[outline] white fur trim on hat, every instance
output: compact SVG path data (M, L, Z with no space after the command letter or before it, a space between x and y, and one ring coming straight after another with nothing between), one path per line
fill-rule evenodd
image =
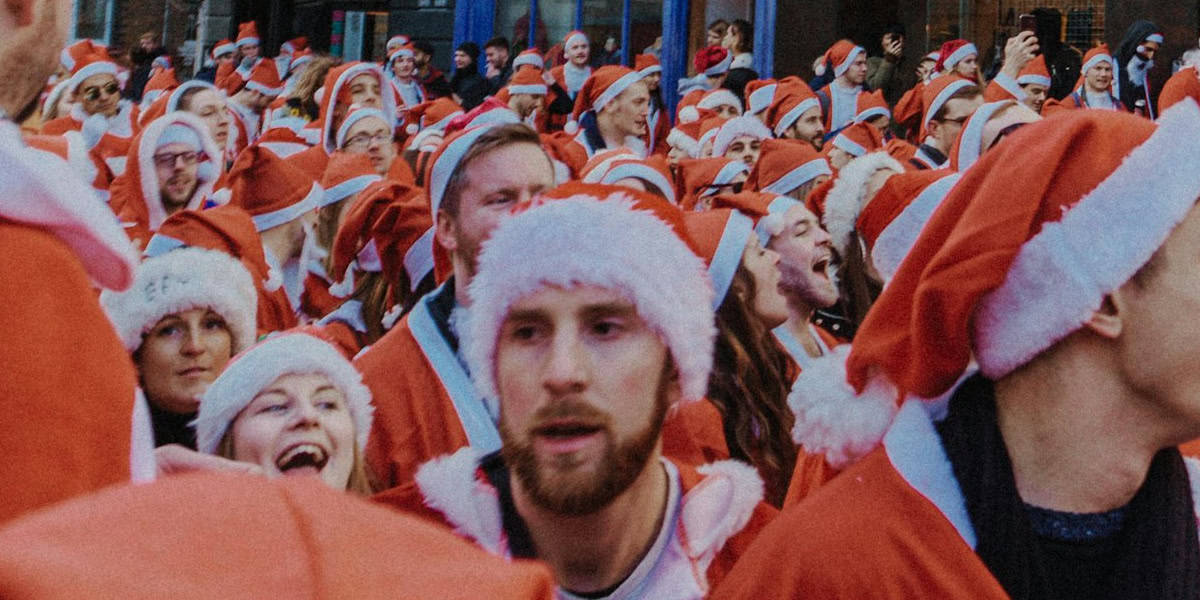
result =
M652 75L657 73L661 73L662 69L661 64L654 64L640 70L639 73L644 77Z
M979 107L964 124L957 142L958 146L957 163L958 171L965 171L977 161L983 150L982 145L983 131L987 123L995 114L1004 109L1015 104L1015 100L1007 99L985 104Z
M143 338L163 317L198 308L210 308L226 321L232 337L232 350L236 352L253 344L257 334L256 321L258 298L251 275L240 261L220 251L192 247L176 249L143 261L136 270L134 286L123 292L105 291L101 293L100 302L127 350L132 353L142 346Z
M339 183L323 191L322 199L317 202L318 207L323 207L340 201L352 195L360 193L364 189L371 184L382 179L380 175L372 174L370 175L360 175Z
M238 48L236 44L231 42L230 43L214 46L211 52L211 56L214 60L225 54L229 54L235 52Z
M984 375L993 380L1003 377L1082 326L1109 293L1126 283L1153 255L1194 206L1200 194L1200 169L1186 168L1200 152L1200 108L1188 98L1163 112L1152 135L1126 157L1110 175L1066 212L1060 221L1048 223L1022 246L1009 269L1004 284L983 297L975 313L973 347ZM1095 243L1099 235L1106 243Z
M223 97L224 93L219 90L212 84L206 81L193 79L184 82L179 86L171 91L167 101L166 112L169 113L179 110L178 106L182 97L185 95L186 90L194 88L204 88L219 92Z
M546 95L548 91L546 84L533 84L517 85L511 84L507 86L509 94L513 94Z
M690 158L700 158L701 147L698 141L687 135L677 128L672 128L667 137L667 143L671 146L675 146L684 150Z
M544 70L544 60L539 56L532 54L522 54L515 56L512 67L514 71L518 69L522 66L533 66L540 70Z
M1024 100L1027 96L1026 92L1021 87L1021 83L1019 79L1015 79L1006 73L1000 72L994 77L992 81L1015 99L1019 101Z
M832 140L832 145L842 150L855 157L859 157L864 156L867 152L866 148L846 136L845 132L841 132Z
M1108 54L1097 54L1081 66L1080 73L1085 74L1092 68L1101 62L1107 62L1112 67L1115 63L1115 62L1112 56Z
M161 145L158 140L168 131L176 127L185 127L195 132L200 142L200 150L208 157L197 166L197 188L184 208L192 210L201 208L204 198L211 193L216 180L219 175L218 161L223 160L223 155L211 138L207 126L194 115L184 111L176 111L165 115L149 123L142 131L137 151L138 166L142 193L148 211L148 224L151 230L157 230L168 216L162 203L160 187L153 157L156 151Z
M51 108L56 107L63 95L67 90L70 84L69 79L61 81L54 86L51 91L43 101L41 110L43 115L47 114ZM66 115L57 115L60 117Z
M774 97L778 84L772 83L757 89L748 96L747 100L748 106L747 113L755 115L767 109L770 105Z
M662 196L672 204L676 203L674 187L661 172L643 163L629 162L617 166L609 170L602 176L600 183L607 184L615 184L619 181L628 178L638 179L647 184L654 186Z
M869 108L857 114L854 118L854 122L864 122L883 116L891 118L891 111L884 107L877 107Z
M156 141L156 147L159 148L171 144L184 144L196 151L202 150L201 139L199 133L188 126L177 122L168 125L163 131Z
M632 71L622 76L605 88L603 92L594 100L590 108L594 113L599 113L601 109L632 85L641 80L643 76L640 72Z
M776 180L763 186L761 191L778 194L787 194L816 177L822 175L832 176L832 171L827 160L823 158L818 158L802 164Z
M929 185L880 232L871 251L871 262L885 282L890 281L913 246L934 211L941 203L962 175L954 173L936 181Z
M739 137L752 137L759 140L763 140L772 138L771 132L761 121L752 116L741 116L730 119L722 124L714 140L712 156L723 156L732 142Z
M261 93L267 96L278 96L284 92L284 86L276 87L270 87L251 79L245 82L245 88Z
M954 51L947 57L943 63L944 70L948 71L954 68L960 62L972 54L977 55L979 54L977 47L971 43L967 43Z
M614 194L605 199L580 195L547 203L503 220L482 247L478 272L468 288L472 302L462 347L480 395L489 402L494 416L498 414L498 388L495 378L495 355L500 327L514 302L550 285L567 288L592 284L619 292L635 305L638 314L666 343L678 371L683 403L699 400L706 394L716 332L711 304L713 292L703 261L693 253L671 227L647 211L634 210L625 194Z
M403 259L403 265L410 282L410 291L415 291L427 274L433 271L435 264L434 260L433 245L436 228L430 227L406 252Z
M781 137L794 122L798 119L806 112L814 108L820 108L819 100L815 97L810 97L802 101L786 113L773 128L774 133L777 137Z
M947 85L942 91L937 94L925 113L922 120L922 128L926 127L933 117L941 108L954 94L967 87L977 85L973 82L966 79L960 79Z
M770 238L782 232L785 225L783 218L788 210L800 203L798 200L778 194L768 205L768 214L760 219L753 229L759 238L760 243L764 248L768 245Z
M703 191L699 196L703 197L717 193L716 186L723 186L729 184L739 174L749 172L749 166L742 161L731 161L720 169L707 190Z
M68 80L68 88L71 93L74 94L83 81L92 76L102 74L108 74L112 75L116 78L120 69L115 63L108 61L97 61L86 65L73 74ZM118 77L118 84L122 86Z
M287 223L299 217L308 211L317 209L321 204L324 191L320 185L314 182L305 197L296 203L271 212L256 215L252 217L257 231L262 232Z
M249 45L260 45L260 38L251 36L238 39L234 44L239 48Z
M1031 85L1029 84L1039 85L1045 87L1049 87L1053 84L1051 78L1047 76L1036 74L1026 74L1018 77L1016 81L1020 85Z
M192 422L197 434L197 451L214 454L226 432L242 410L246 408L261 391L281 376L291 374L322 374L344 395L355 428L357 448L361 452L365 447L373 416L370 391L362 382L362 376L343 355L329 343L308 334L289 333L272 337L242 352L227 364L221 375L211 384L201 400L197 418Z
M738 268L741 264L746 244L753 232L753 222L749 217L737 210L732 210L723 230L716 250L707 270L713 283L714 293L711 310L717 311L728 292Z
M434 162L430 166L428 188L432 213L436 222L438 211L451 176L472 145L485 133L494 127L494 124L485 124L468 130L445 146Z
M840 77L845 74L845 73L854 62L858 55L862 54L866 51L860 46L855 46L847 55L843 62L837 65L834 65L834 73L836 77Z
M578 31L574 31L566 38L564 42L563 47L565 49L570 46L576 41L581 40L586 43L590 43L590 42L586 35L582 32Z
M336 147L340 149L345 145L347 133L351 127L361 119L372 117L379 119L386 127L391 128L394 134L393 120L386 117L381 111L371 108L360 108L351 111L343 120L336 134Z
M1153 33L1146 37L1144 41L1153 42L1160 44L1164 44L1164 36L1160 33Z
M879 170L891 170L898 175L906 170L899 162L885 152L879 151L855 159L846 164L839 172L835 182L827 197L824 215L824 224L832 239L834 247L844 257L851 242L851 235L856 229L856 225L859 215L870 199L866 197L867 182Z
M726 49L725 57L722 61L704 70L703 74L706 76L718 76L726 73L730 70L732 63L732 52Z
M734 106L739 116L743 113L742 103L732 91L725 89L719 89L704 95L696 105L699 108L714 110L717 106L726 105Z
M378 64L362 62L347 68L335 81L331 90L324 90L324 95L317 99L318 103L323 103L325 98L329 99L330 104L327 109L327 113L322 126L322 144L327 154L331 154L336 148L336 133L332 129L332 111L343 87L356 77L365 73L372 73L378 78L381 89L381 96L382 106L380 112L386 115L396 115L396 101L395 94L386 93L389 86L388 79ZM394 127L394 119L385 121Z
M608 171L613 163L620 160L639 159L639 156L625 148L621 148L614 151L614 154L583 172L581 179L584 183L598 183Z

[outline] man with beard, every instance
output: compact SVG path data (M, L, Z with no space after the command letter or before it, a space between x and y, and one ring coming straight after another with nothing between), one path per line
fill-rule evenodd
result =
M803 203L784 196L778 196L769 207L771 215L760 222L759 233L763 246L778 253L781 278L779 287L788 303L789 317L787 322L772 331L800 368L821 356L839 343L834 336L812 323L815 311L833 306L838 301L838 292L827 271L832 257L832 240L816 217Z
M410 482L419 464L469 445L491 452L500 448L500 435L459 356L462 309L472 305L466 290L475 274L478 250L504 215L554 185L554 171L536 132L521 123L472 127L447 138L431 159L425 184L434 216L436 272L446 283L417 302L413 309L376 343L357 357L355 363L375 399L376 414L364 458L383 488L393 488Z
M826 130L824 125L820 100L804 83L798 82L787 87L783 94L777 94L765 112L765 123L770 127L777 138L799 140L809 143L818 151L822 150Z
M665 200L604 186L577 185L500 223L484 250L471 288L472 312L464 340L466 359L479 390L498 420L503 446L497 453L469 447L424 465L415 477L424 512L448 522L459 533L499 556L542 560L554 572L560 598L704 598L774 511L762 503L763 483L752 468L738 461L721 461L693 469L661 457L661 427L667 412L677 405L701 400L707 386L716 334L705 265L683 239L681 213Z
M75 177L71 168L55 155L25 146L17 125L36 109L39 92L57 65L73 9L68 0L19 0L0 4L0 160L5 166L0 182L0 299L6 307L0 317L7 338L0 351L0 398L6 411L18 410L22 417L0 419L0 443L6 458L0 466L0 476L8 481L0 507L0 523L48 505L128 480L138 472L136 458L143 457L153 476L153 458L149 445L139 452L131 431L135 410L140 410L141 424L149 426L146 405L135 403L136 377L131 360L99 305L94 287L121 290L130 286L137 257L106 206L92 199L89 187ZM89 409L80 410L79 390L87 390Z

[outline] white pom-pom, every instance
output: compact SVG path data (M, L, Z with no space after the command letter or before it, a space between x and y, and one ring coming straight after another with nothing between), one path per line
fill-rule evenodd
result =
M825 75L826 71L826 67L824 61L822 61L814 68L814 72L816 76L820 77Z
M573 135L577 133L579 129L579 123L572 119L566 123L564 128L564 132L568 134Z
M405 132L409 135L414 135L420 131L420 129L418 125L414 123L405 126Z
M281 273L268 265L268 276L264 283L264 289L269 292L274 292L280 289L284 283Z
M679 110L679 121L682 123L690 123L699 120L700 115L698 109L693 105L689 105Z
M876 448L894 419L898 405L898 392L884 377L872 377L862 394L857 393L846 381L846 362L851 346L847 344L836 348L829 354L806 365L794 384L788 398L788 403L796 418L792 433L793 440L811 454L823 454L831 466L840 470L852 464Z

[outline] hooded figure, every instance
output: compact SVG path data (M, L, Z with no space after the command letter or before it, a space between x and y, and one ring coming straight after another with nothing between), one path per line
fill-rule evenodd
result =
M1154 65L1152 52L1149 58L1145 58L1145 42L1152 42L1162 45L1163 39L1160 28L1152 22L1145 20L1139 20L1132 24L1126 32L1117 50L1114 78L1117 87L1116 94L1129 110L1134 110L1139 100L1144 102L1145 114L1153 119L1155 115L1147 74Z

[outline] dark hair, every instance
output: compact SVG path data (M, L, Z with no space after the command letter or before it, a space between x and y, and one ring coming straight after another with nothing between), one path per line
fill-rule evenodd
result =
M435 55L434 48L431 43L425 40L417 40L410 43L414 49L432 57Z
M492 48L501 48L507 50L510 48L510 44L507 38L501 36L497 36L487 41L484 46L485 49Z
M753 278L743 264L738 267L729 290L716 313L718 335L714 349L714 364L708 387L707 397L721 413L726 442L732 458L743 460L756 467L764 482L766 493L765 500L775 506L781 506L795 465L797 450L790 436L794 417L787 404L789 385L787 357L774 342L769 330L753 310L753 302L757 292Z
M473 63L477 62L480 52L480 48L476 43L468 41L461 44L456 48L456 52L462 51L469 56Z
M843 305L845 318L850 321L852 330L857 330L862 323L871 307L882 291L882 285L872 280L867 274L867 264L857 231L852 231L850 241L843 255L838 248L839 265L837 283L839 296Z
M742 19L736 19L731 23L730 27L736 27L739 33L738 46L730 50L733 52L752 52L753 48L753 26L749 21Z
M962 88L950 96L934 114L930 120L935 121L940 121L944 119L950 100L961 99L972 99L982 94L982 89L977 85L970 85Z
M722 19L717 19L709 24L705 31L718 31L723 37L728 29L729 23Z
M759 74L751 68L736 68L728 71L725 79L721 87L729 90L734 93L745 106L746 102L744 93L746 85L750 82L759 78Z
M458 214L459 200L462 190L466 183L465 173L471 162L482 155L506 146L521 143L535 144L541 149L541 141L537 133L527 125L516 123L497 126L482 135L473 143L460 160L448 179L439 210L443 210L452 218L457 218Z
M183 90L176 104L177 109L183 111L190 111L190 103L193 96L203 90L211 90L215 89L206 86L196 85Z
M884 34L891 34L894 36L906 37L906 31L904 23L893 23L885 27Z

